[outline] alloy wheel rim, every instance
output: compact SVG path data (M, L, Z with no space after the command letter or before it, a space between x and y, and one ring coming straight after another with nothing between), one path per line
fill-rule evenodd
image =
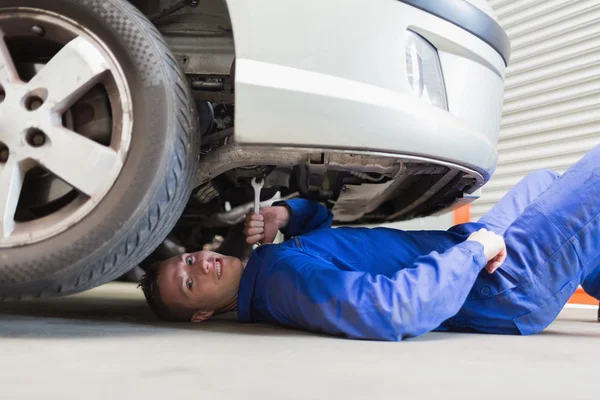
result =
M101 202L117 180L129 152L132 128L132 101L126 78L117 61L104 42L76 22L57 14L37 9L19 8L18 12L14 9L0 9L0 248L23 246L53 237L73 226L86 216ZM99 90L106 99L110 114L110 122L105 129L110 135L105 143L83 134L66 122L73 117L75 106L93 90ZM33 209L23 206L29 202L21 196L25 192L30 194L42 189L36 187L31 172L41 170L56 179L49 181L52 190L61 185L72 190L58 200ZM26 64L20 62L31 55L13 57L9 44L11 40L26 40L33 48L52 53L45 64L28 80L23 78L23 72L18 67Z

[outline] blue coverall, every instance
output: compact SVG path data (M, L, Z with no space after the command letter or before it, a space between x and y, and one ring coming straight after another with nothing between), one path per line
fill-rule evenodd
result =
M405 231L382 228L331 228L332 217L328 210L315 202L300 200L288 201L291 215L286 234L292 238L281 244L265 245L257 249L250 258L242 278L238 298L238 319L244 322L267 322L356 339L399 340L420 335L432 330L469 331L524 335L540 332L551 323L580 284L592 296L600 298L600 268L593 269L600 264L600 150L599 145L561 176L546 170L532 173L511 190L496 206L476 223L461 224L446 231ZM466 240L470 234L482 228L504 235L508 253L505 263L493 275L484 270L486 263L482 244Z

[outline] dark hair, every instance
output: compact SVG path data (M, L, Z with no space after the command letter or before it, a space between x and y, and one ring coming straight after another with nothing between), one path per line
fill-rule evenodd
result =
M193 314L191 311L180 307L169 306L165 304L160 294L160 289L158 283L158 279L161 266L164 262L156 262L150 266L142 277L138 286L142 289L147 303L153 312L162 320L174 322L189 322Z

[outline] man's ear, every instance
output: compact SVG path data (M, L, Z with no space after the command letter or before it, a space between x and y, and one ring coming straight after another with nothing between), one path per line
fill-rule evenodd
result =
M191 317L191 322L201 322L206 320L211 317L214 313L214 311L198 311Z

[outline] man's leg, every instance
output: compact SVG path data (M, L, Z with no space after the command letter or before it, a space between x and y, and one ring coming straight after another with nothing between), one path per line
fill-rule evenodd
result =
M541 331L551 323L585 277L589 275L600 262L599 236L600 232L600 147L599 145L561 176L521 214L505 232L508 256L500 274L481 274L463 308L449 323L456 329L466 328L484 332L533 334Z
M598 266L588 275L587 275L581 285L585 292L596 299L600 300L600 266ZM599 248L600 246L600 236L599 238Z
M477 231L483 227L498 234L503 235L505 231L520 215L524 211L526 207L533 203L540 195L546 191L559 176L558 173L548 170L539 170L529 174L519 182L504 195L500 201L475 223L464 223L452 227L448 231L464 235L469 235Z
M560 175L554 171L546 170L539 170L529 174L515 185L509 192L482 217L477 221L486 226L490 230L498 234L503 235L507 228L520 216L522 212L550 187Z

